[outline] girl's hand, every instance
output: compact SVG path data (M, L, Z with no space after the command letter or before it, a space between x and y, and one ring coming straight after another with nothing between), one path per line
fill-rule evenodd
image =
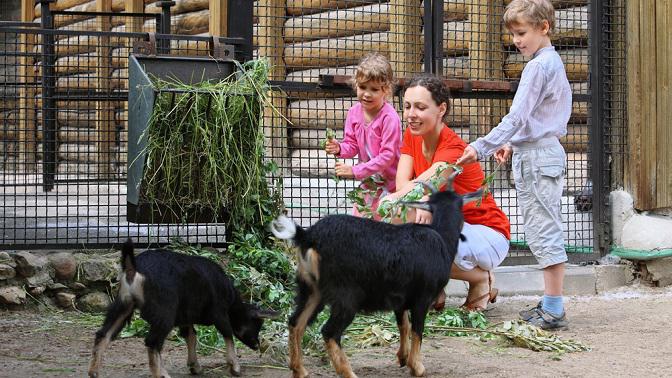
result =
M326 141L325 148L325 152L328 154L334 155L338 155L340 152L340 145L338 141L334 139L333 139Z
M420 209L414 209L416 210L416 214L415 223L420 224L431 224L432 222L432 213L428 211Z
M511 146L507 144L495 152L494 157L497 162L497 163L502 164L508 161L512 153L512 149Z
M463 165L471 163L476 162L478 158L477 152L472 146L468 145L465 149L463 155L457 160L455 164L459 165Z
M352 166L345 164L341 162L336 162L335 165L335 172L336 176L344 178L354 178L354 174L352 168Z

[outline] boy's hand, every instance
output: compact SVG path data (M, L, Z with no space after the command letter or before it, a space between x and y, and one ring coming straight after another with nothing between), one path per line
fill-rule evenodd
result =
M495 152L494 157L497 162L497 163L502 164L508 161L512 153L512 149L511 146L507 144Z
M346 178L354 178L354 174L352 168L352 166L345 164L341 162L336 162L335 165L335 172L336 176Z
M333 139L326 141L325 147L325 151L327 154L338 155L340 152L340 145L338 141L334 139Z
M455 164L458 165L463 165L475 162L477 161L478 157L477 151L472 147L469 144L465 149L463 155L457 160Z

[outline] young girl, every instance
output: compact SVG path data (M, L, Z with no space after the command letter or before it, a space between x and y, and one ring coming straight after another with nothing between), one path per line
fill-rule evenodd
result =
M386 57L377 52L364 56L357 67L353 83L359 102L349 109L344 128L344 137L342 141L330 140L325 144L325 151L340 158L351 158L358 154L359 160L358 164L352 166L339 162L335 163L335 174L339 177L363 180L373 175L375 181L382 182L377 193L366 200L375 214L380 197L387 193L395 191L396 169L400 154L401 132L401 122L396 110L385 100L392 94L393 78L392 68ZM355 209L354 214L360 216L359 212Z

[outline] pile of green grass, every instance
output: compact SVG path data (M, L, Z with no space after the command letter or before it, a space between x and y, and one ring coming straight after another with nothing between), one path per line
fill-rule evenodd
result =
M278 181L268 181L277 169L276 165L264 157L264 134L260 124L264 106L268 105L267 94L268 63L264 60L254 60L238 66L238 70L227 79L217 82L205 81L192 86L175 81L153 80L158 92L150 122L142 137L147 141L145 166L141 194L144 200L158 208L167 208L177 215L198 211L213 214L212 222L223 222L237 229L245 229L263 224L277 215L281 200ZM228 216L222 219L222 209L226 209Z

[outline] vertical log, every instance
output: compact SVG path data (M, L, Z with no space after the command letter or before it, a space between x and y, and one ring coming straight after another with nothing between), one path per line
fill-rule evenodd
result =
M503 4L502 0L476 0L468 5L470 28L469 58L470 62L470 80L501 80L504 76L503 67L504 57L501 39L501 31ZM497 126L501 119L506 113L506 102L502 100L488 99L478 99L476 108L470 108L470 140L474 140L479 137L487 134L493 127Z
M34 34L24 33L20 35L20 47L22 55L20 59L19 75L19 79L22 83L19 93L19 114L18 127L19 161L23 164L26 171L36 171L36 111L37 107L36 100L37 90L36 92L37 75L36 62L34 58L27 54L35 51L36 42L36 38ZM35 17L35 4L34 0L22 0L21 7L21 20L24 22L33 22Z
M209 31L210 35L214 36L218 36L225 37L228 35L228 0L209 0Z
M286 0L259 0L257 4L258 28L257 34L258 48L258 55L267 59L271 67L269 80L284 80L286 76L286 71L283 60L284 45L283 30L286 14ZM264 109L263 126L266 139L267 155L276 161L282 168L286 165L284 160L288 158L287 145L287 125L285 117L287 113L287 95L277 90L273 90L268 92L268 97L273 107L266 106Z
M389 42L390 50L390 60L396 77L408 77L423 71L421 62L422 56L421 43L422 22L421 7L418 0L390 0L390 38Z
M144 4L143 0L125 0L125 13L144 13ZM126 19L126 32L142 32L143 19L134 17L130 17Z
M112 149L115 140L114 133L115 129L114 116L114 108L111 101L102 100L97 102L96 109L96 140L98 157L96 160L98 164L98 172L101 178L109 178L114 171L113 162L114 164ZM97 62L96 73L97 92L101 95L111 95L110 79L112 69L110 40L109 36L105 36L101 35L98 40L98 44L96 52ZM106 32L111 31L111 16L98 16L97 25L97 31ZM96 0L96 12L112 12L112 0Z
M656 45L652 46L655 57L657 70L653 78L655 82L655 103L650 107L656 109L656 115L655 122L656 126L655 141L655 147L657 152L656 177L656 208L664 208L672 206L672 173L670 169L672 165L672 153L669 146L672 141L672 128L670 124L672 117L672 98L671 92L672 62L672 41L669 36L672 29L672 6L669 1L655 1L655 23L654 28L656 35Z
M627 152L630 157L627 161L625 182L627 191L631 193L635 202L635 207L639 207L640 190L637 184L640 170L642 138L641 134L642 118L642 85L640 81L641 70L640 53L640 0L628 0L626 11L626 39L628 42L626 61L626 81L628 82L627 97L627 102L628 122L627 126L629 143Z

